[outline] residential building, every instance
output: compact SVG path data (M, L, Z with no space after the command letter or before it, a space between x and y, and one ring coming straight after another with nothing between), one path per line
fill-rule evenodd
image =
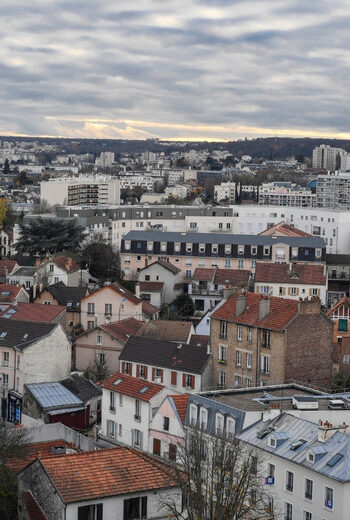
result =
M301 297L303 298L315 296L320 298L322 305L326 305L327 297L327 270L326 265L300 264L294 263L284 264L280 263L270 264L257 262L255 273L255 292L275 296L285 297L297 300Z
M139 320L142 320L142 300L132 292L116 282L105 286L88 295L81 300L81 324L84 330L90 330L101 324L111 323L133 317Z
M164 292L164 282L139 281L140 291L140 296L142 300L150 303L154 306L159 308L165 303L164 301L165 297Z
M173 320L169 321L165 320L156 320L142 325L136 333L135 335L140 337L154 339L169 341L181 344L185 343L189 343L192 336L195 332L194 327L191 321L181 321Z
M60 324L29 321L22 321L0 318L0 351L2 370L0 385L3 391L3 396L6 401L3 408L6 412L7 419L12 422L16 421L20 422L22 403L22 397L24 384L55 381L67 377L71 370L71 345L63 329Z
M66 204L72 206L83 204L84 205L99 204L103 205L108 204L120 204L120 180L114 177L108 176L92 176L66 177L55 177L40 183L40 200L45 201L52 206L57 204L62 205Z
M232 289L238 288L243 289L248 289L251 274L249 270L237 269L220 269L215 267L213 268L196 268L193 275L192 279L188 285L188 293L191 297L195 306L196 311L206 312L216 306L222 299L226 297L228 293L232 293ZM227 259L227 266L231 263L231 259Z
M147 381L158 383L172 389L172 391L187 392L197 392L211 386L211 358L205 349L185 344L177 344L168 341L155 339L131 336L126 343L124 348L119 357L120 363L120 370L122 373L142 378Z
M172 186L167 186L165 189L165 193L166 197L171 197L183 199L186 198L188 191L189 190L187 186L180 184L176 184Z
M196 334L198 335L210 337L210 328L211 317L214 312L222 305L225 303L226 299L223 298L216 306L209 310L207 312L201 319L197 325L196 328Z
M161 385L147 382L142 379L119 373L116 373L101 384L103 390L102 407L102 416L101 431L100 435L103 439L143 450L148 451L150 425L154 412L160 405L169 391L170 390Z
M312 235L293 226L288 224L283 221L269 227L265 230L258 234L260 235L269 236L285 236L306 237L311 237Z
M321 303L318 298L306 299L298 302L291 299L267 296L248 292L244 294L234 294L211 315L211 334L210 341L213 360L213 383L220 388L247 387L297 381L327 388L331 388L332 376L333 329L332 321L321 313Z
M122 239L121 252L122 269L129 267L130 277L135 277L138 269L150 261L161 259L176 265L182 272L184 278L190 279L197 267L218 267L222 269L226 268L229 260L231 268L238 269L255 270L256 261L275 262L283 262L324 263L326 254L324 240L316 237L274 237L258 235L228 235L216 233L179 233L155 231L131 231Z
M262 461L259 466L258 470L265 479L265 489L271 496L271 504L276 513L287 520L298 518L308 520L330 518L336 518L342 520L348 518L349 500L349 465L347 455L349 448L349 426L345 424L332 424L327 421L316 424L304 419L297 418L285 412L271 420L260 421L244 431L239 436L240 440L250 447Z
M142 294L147 294L144 289L143 282L153 282L162 283L162 303L168 304L172 302L180 292L181 288L179 286L182 279L182 274L179 268L169 262L162 260L158 260L148 264L144 267L140 268L138 275L138 279L140 283L140 294L142 299ZM124 271L126 276L130 275L131 271L127 264L127 259L125 256L125 263Z
M49 308L35 303L20 302L9 306L4 310L0 312L0 318L5 318L10 320L31 321L37 322L58 323L62 325L63 329L65 329L66 323L66 311L65 307L58 305L53 305Z
M81 323L81 300L90 293L87 288L83 286L74 287L66 285L61 281L43 289L41 293L36 297L33 295L35 299L35 303L42 304L46 306L51 305L55 306L57 305L66 307L66 322L65 327L67 334L72 334L73 330L79 327Z
M114 162L115 156L116 155L112 152L108 151L104 152L101 152L99 157L95 159L95 163L96 165L101 167L102 168L106 168L111 167Z
M350 173L335 173L337 174L319 175L317 179L316 191L317 205L325 208L337 208L345 210L350 210Z
M217 185L214 186L214 198L215 202L219 202L223 200L228 202L231 203L235 203L236 199L236 183L232 182L222 182L221 184Z
M0 284L0 305L16 305L21 302L29 302L29 293L25 290L23 286L18 286L10 284Z
M333 338L334 342L338 342L342 340L342 338L350 336L350 298L345 296L341 300L337 301L328 312L327 315L332 321L334 324L333 334Z
M84 376L77 373L71 373L68 377L60 381L63 386L79 398L83 403L87 410L86 419L87 424L99 423L101 422L102 400L102 391L100 387L91 380L86 379Z
M350 296L350 255L328 254L326 257L326 262L328 269L328 284L327 305L331 307L345 296Z
M326 170L334 171L340 168L341 162L341 156L347 153L344 149L333 147L323 144L313 149L312 163L312 167L316 169L322 168Z
M164 507L165 498L173 497L181 510L181 493L169 467L159 461L155 462L153 457L126 447L39 458L19 473L18 478L19 488L18 492L19 502L20 520L29 520L29 510L40 511L42 517L59 519L64 516L66 520L97 520L110 519L114 517L132 520L139 518L166 520L169 513ZM74 485L71 481L74 474Z
M6 284L8 280L8 275L10 275L15 269L19 267L19 266L15 260L11 260L5 259L4 260L0 260L0 282Z
M107 324L102 324L81 334L76 338L74 348L74 363L77 370L82 371L95 362L106 365L111 373L119 371L119 356L126 342L130 335L135 335L139 329L143 326L143 322L132 317L124 319L120 321Z
M294 206L311 208L316 206L316 194L312 193L311 189L300 186L290 182L269 182L271 183L266 183L259 186L258 197L258 203L261 205Z

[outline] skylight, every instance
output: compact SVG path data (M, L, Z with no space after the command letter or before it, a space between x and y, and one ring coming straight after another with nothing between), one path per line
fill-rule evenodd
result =
M340 454L336 454L327 462L327 466L332 467L334 467L343 457L344 456Z
M123 380L124 379L120 378L116 380L113 384L114 386L118 386Z
M139 392L140 394L144 394L148 389L149 391L149 386L146 386L142 388Z
M28 333L25 333L23 337L23 339L27 339L29 335Z
M269 427L265 429L260 431L257 433L257 437L260 439L262 439L266 436L273 431L274 431L274 429L273 427Z
M7 336L7 332L3 332L0 334L0 338L5 338Z
M10 295L10 291L3 291L2 290L1 295L5 295L3 296L7 295L5 296Z
M291 450L295 451L300 448L300 447L306 443L306 440L302 439L300 439L291 443L290 448Z
M13 314L16 313L16 310L14 309L10 309L6 312L9 314Z

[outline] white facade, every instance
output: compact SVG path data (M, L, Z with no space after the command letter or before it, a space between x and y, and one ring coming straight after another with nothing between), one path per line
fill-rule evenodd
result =
M159 264L155 263L148 266L142 269L139 273L139 281L153 281L163 282L163 290L162 295L164 303L168 304L172 302L180 292L174 288L175 284L180 282L182 279L182 275L181 271L174 273Z
M350 210L350 173L336 173L331 175L322 175L318 176L317 181L316 189L317 205L326 208L337 208L345 210Z
M312 193L311 189L302 187L289 182L272 182L263 184L259 188L259 204L264 205L292 206L303 207L316 207L316 195Z
M46 200L51 205L61 205L66 204L70 205L89 204L120 204L120 183L119 179L105 176L88 176L84 177L69 177L53 178L40 183L40 201Z
M227 200L231 203L235 203L236 191L236 183L232 182L224 182L219 185L215 185L214 188L214 199L216 202L220 202L222 200Z
M327 301L327 285L300 284L297 279L288 283L279 282L281 283L261 282L255 282L255 293L268 294L274 296L282 297L299 301L299 298L302 298L315 296L320 298L322 305L326 305Z
M314 148L313 152L312 161L312 168L322 168L333 171L337 169L337 157L341 158L341 156L347 153L344 149L332 147L329 145L325 145L323 144L318 147Z
M172 196L173 197L180 198L184 199L187 195L188 189L186 186L177 184L173 186L169 186L165 188L165 195L168 197Z
M112 152L107 151L105 152L101 152L100 156L95 160L95 164L98 166L103 167L101 168L111 167L114 162L115 156L116 155Z

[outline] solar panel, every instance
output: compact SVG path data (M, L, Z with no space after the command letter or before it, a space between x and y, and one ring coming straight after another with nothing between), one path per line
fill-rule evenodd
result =
M327 466L334 467L343 457L343 455L339 454L337 454L331 458L327 463Z

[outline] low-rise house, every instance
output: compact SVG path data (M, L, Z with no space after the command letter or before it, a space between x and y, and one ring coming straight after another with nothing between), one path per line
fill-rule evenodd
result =
M188 286L188 293L191 297L194 303L196 311L206 312L216 306L225 296L225 291L237 288L244 289L248 289L251 272L249 270L237 269L200 268L196 268L191 281Z
M161 384L174 391L185 392L197 392L205 389L211 386L211 357L202 347L196 347L186 344L177 344L167 341L155 339L131 336L128 340L124 348L119 357L120 363L120 371L125 374L139 377L145 380Z
M331 319L334 325L333 332L333 338L334 342L338 342L342 340L342 338L350 336L350 297L344 297L339 301L327 312L327 316Z
M14 270L19 267L19 266L15 260L11 260L5 259L4 260L0 260L0 283L7 283L8 279L8 276L11 275Z
M53 323L60 323L65 330L66 324L66 308L60 305L43 306L36 303L19 302L18 304L8 306L7 308L0 313L0 318L19 320L24 321L31 321Z
M192 322L188 321L177 321L157 320L144 323L135 334L137 336L150 339L154 338L160 340L170 341L181 344L190 342L191 337L195 331Z
M19 488L18 492L19 500L20 520L29 520L28 505L37 507L43 516L52 519L64 518L68 520L99 520L117 518L128 520L140 518L163 520L168 519L168 512L164 507L165 498L173 497L178 503L181 511L181 492L168 466L148 455L129 448L125 447L96 451L37 459L18 474Z
M160 308L159 308L144 300L142 300L142 314L143 318L146 322L159 319L160 312Z
M101 422L102 396L102 389L92 381L76 373L72 373L70 376L60 381L61 384L80 399L81 399L88 411L88 424L99 423Z
M255 275L255 292L275 296L285 297L298 300L302 298L315 296L321 299L322 305L326 305L327 287L327 270L325 265L298 264L294 263L286 264L279 263L273 264L267 264L257 261Z
M74 287L70 286L66 286L63 282L58 282L58 283L51 285L43 290L38 296L34 296L35 302L47 305L60 305L66 307L66 330L68 334L71 334L74 329L80 326L81 322L81 300L90 293L87 288L83 286Z
M201 318L199 322L196 326L196 334L199 335L210 336L210 327L211 317L214 312L225 303L226 299L222 299L215 307L210 310L208 310L206 314Z
M47 258L37 266L39 267L38 272L38 278L47 279L48 285L55 284L61 281L67 286L77 286L81 285L83 273L79 266L70 258L64 256L60 256L55 258Z
M299 301L247 292L243 294L234 294L211 315L211 337L210 342L213 359L213 378L215 386L222 388L247 387L297 381L330 389L332 382L333 329L332 321L321 312L321 301L316 298Z
M148 451L150 425L155 410L159 407L169 390L163 386L158 384L148 382L139 378L120 373L116 373L101 384L103 390L101 436L109 441L134 447Z
M90 330L99 325L123 320L132 317L141 321L143 316L142 307L142 300L132 292L116 282L111 284L107 285L88 295L81 300L81 323L84 330Z
M105 364L112 374L119 370L119 356L126 342L131 335L135 335L143 325L143 322L134 318L128 318L120 321L104 325L100 325L93 329L86 331L76 338L74 349L75 355L75 366L77 370L81 371L85 369L96 361L100 364Z
M272 420L260 421L241 433L238 437L253 450L261 460L258 471L265 480L265 489L271 496L270 503L278 517L281 513L286 520L297 518L308 520L330 518L344 520L348 518L350 480L348 455L350 448L349 426L345 424L332 424L327 421L316 424L304 419L297 418L289 414L280 414Z
M140 295L141 299L145 301L150 303L156 307L160 307L164 302L165 298L164 291L164 282L139 281L140 289Z
M0 305L15 305L21 302L29 302L29 293L25 290L23 286L17 286L9 284L0 284Z
M154 282L163 283L162 299L163 298L162 303L168 304L172 302L181 291L177 286L182 280L182 275L181 271L178 267L163 259L159 259L152 263L147 263L144 267L139 270L138 277L140 284L143 282Z
M303 237L311 237L312 235L298 228L283 221L280 222L269 227L263 231L259 233L259 235L268 236L280 236Z
M61 324L23 321L0 318L0 352L2 368L1 383L4 398L3 413L9 421L21 422L22 397L24 384L44 381L48 382L55 381L67 377L71 370L71 344Z

